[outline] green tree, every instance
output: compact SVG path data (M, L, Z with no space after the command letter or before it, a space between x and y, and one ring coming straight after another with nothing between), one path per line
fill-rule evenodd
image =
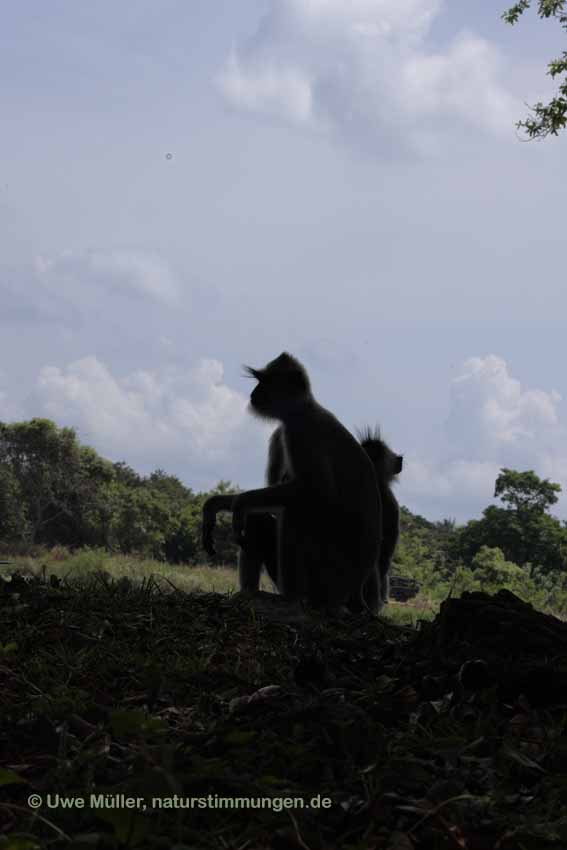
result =
M201 530L201 511L203 499L198 498L183 509L173 522L170 530L164 542L164 551L167 561L174 564L189 563L204 559L204 554L200 548Z
M529 139L544 138L550 134L556 136L560 130L564 129L567 123L567 51L563 51L561 56L549 62L547 74L554 79L565 73L564 79L560 82L557 94L546 104L539 102L530 108L534 116L517 123L518 129L524 128ZM538 0L537 7L537 13L540 18L555 18L567 33L567 16L565 8L565 0ZM532 0L521 0L503 13L502 18L509 24L515 24L524 11L530 7Z
M521 567L512 562L506 561L504 554L499 547L491 548L483 545L473 558L471 565L474 572L474 576L480 583L484 587L491 585L500 586L523 578L525 574Z
M70 428L58 428L51 420L35 418L30 421L8 424L0 422L0 465L7 467L12 475L23 503L19 536L27 543L34 543L41 529L61 514L70 510L71 497L80 477L80 451L74 430Z
M415 569L421 564L427 574L435 571L437 578L446 577L452 574L455 568L454 558L452 552L454 548L453 542L459 533L456 529L454 520L449 519L438 522L431 522L420 516L412 513L406 508L402 506L400 512L400 539L394 557L394 568L396 572L418 578Z
M91 501L83 512L83 539L88 545L104 547L109 551L118 546L115 531L119 524L119 513L128 488L117 481L113 471L113 475L111 479L102 483L97 492L97 498Z
M470 521L459 532L453 546L453 557L460 556L470 567L476 554L483 546L500 549L507 560L521 566L530 564L531 573L538 565L545 571L558 570L564 567L567 553L567 531L558 520L546 512L556 502L561 489L560 485L546 480L541 480L533 471L519 472L503 468L496 481L495 493L507 507L491 505L484 510L482 519Z
M500 497L503 503L508 505L522 518L526 518L532 514L542 514L558 501L558 495L561 491L561 486L546 479L542 480L531 470L523 472L502 468L495 484L495 497Z
M94 545L105 545L100 523L93 524L93 517L98 514L103 515L108 509L106 486L115 479L113 464L99 455L95 450L87 446L79 446L79 470L73 481L73 490L67 494L64 512L58 512L40 532L40 541L52 545L58 543L75 546ZM48 507L48 514L55 509Z
M129 465L122 461L120 461L113 464L116 482L117 481L129 487L139 487L143 486L144 481L143 477L133 470Z
M176 518L165 496L142 487L130 489L119 483L114 492L114 502L108 535L110 546L124 553L137 552L161 559L165 557L165 542L175 524Z
M163 470L158 468L147 477L144 481L144 485L153 491L163 493L172 505L181 510L194 500L194 495L191 489L186 487L176 476L168 474Z
M22 501L18 483L8 464L0 464L0 540L7 542L21 538L21 532L25 526L26 516L25 506Z

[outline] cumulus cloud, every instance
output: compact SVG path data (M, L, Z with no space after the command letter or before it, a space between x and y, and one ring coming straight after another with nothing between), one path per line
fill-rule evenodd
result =
M291 68L277 68L271 65L259 65L252 74L243 67L237 53L233 50L229 58L226 69L219 78L220 84L228 100L242 108L259 113L261 112L278 117L283 117L291 122L308 124L313 122L313 100L310 82L302 73Z
M71 363L66 367L46 366L40 371L35 390L24 403L27 417L42 415L51 418L60 425L69 425L76 428L81 441L94 446L104 455L152 467L162 466L177 469L203 467L234 452L248 418L246 414L246 398L225 384L222 364L215 360L204 359L186 373L172 367L153 371L139 370L122 377L114 376L106 365L94 356L89 356Z
M451 408L447 426L452 445L460 451L481 452L485 455L537 460L542 450L557 442L557 438L563 434L557 410L561 397L557 391L548 392L537 389L523 389L519 380L512 377L503 358L493 355L469 358L463 365L462 374L453 380L451 388Z
M414 501L426 515L453 516L459 519L467 519L477 514L492 501L495 480L501 468L532 469L541 477L550 478L564 486L567 475L567 432L559 417L560 394L554 390L524 389L519 380L511 376L507 363L503 358L492 354L484 357L472 357L463 364L460 374L452 381L450 389L450 411L437 457L424 461L409 457L404 467L403 490L409 501ZM563 499L559 512L565 513L567 502Z
M218 360L203 358L185 372L176 367L133 371L118 377L96 356L86 357L62 367L46 366L40 371L34 391L16 411L0 388L0 420L44 416L77 429L79 439L114 460L125 460L142 472L161 467L182 477L191 487L207 489L222 477L249 486L260 486L266 448L257 427L269 432L270 426L260 426L246 413L246 397L225 384L223 365ZM448 417L429 456L406 452L399 487L400 501L428 518L453 517L462 522L479 515L493 499L495 480L501 468L532 469L540 476L567 485L567 430L560 417L560 395L552 389L524 388L504 359L493 354L468 358L450 385ZM567 517L567 500L563 496L556 509L558 516Z
M463 31L443 50L428 49L429 30L442 5L438 0L274 0L249 41L234 48L216 82L230 104L254 113L276 117L317 131L336 131L357 141L406 145L421 151L434 147L439 128L452 124L496 133L513 131L518 104L499 82L500 59L496 48L484 39Z
M431 519L453 518L459 521L465 521L478 514L491 501L494 491L494 484L500 469L499 464L487 461L457 460L448 462L438 461L423 461L411 456L404 459L404 467L401 485L402 502L407 502L411 509Z

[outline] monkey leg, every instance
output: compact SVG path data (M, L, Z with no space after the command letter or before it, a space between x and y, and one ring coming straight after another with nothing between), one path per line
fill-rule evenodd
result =
M238 555L239 590L245 592L255 592L259 590L260 577L262 566L262 560L255 555L247 553L244 548L241 548Z
M259 590L260 577L262 566L265 566L272 582L277 586L278 569L277 522L276 518L266 513L252 513L247 518L244 538L242 542L238 558L239 580L239 586L241 591L253 592Z
M282 596L292 602L308 598L309 574L312 565L313 555L311 539L306 530L305 523L299 519L297 510L290 509L282 511L278 516L277 563L277 586Z
M321 548L309 532L308 520L302 521L298 520L296 511L277 509L273 513L257 512L248 513L239 558L239 577L241 590L253 591L258 589L262 564L264 566L276 590L289 601L297 601L301 599L309 599L309 576L321 557Z
M379 543L375 529L372 525L359 522L357 517L342 514L336 517L334 522L326 524L326 539L321 542L323 547L318 559L319 566L311 570L310 596L313 604L334 609L346 605L351 612L358 613L367 610L377 614L380 608L380 587L378 571Z

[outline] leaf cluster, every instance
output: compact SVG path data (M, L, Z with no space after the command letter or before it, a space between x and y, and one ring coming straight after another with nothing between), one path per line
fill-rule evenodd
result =
M543 138L549 135L557 136L560 130L564 129L567 124L567 75L559 86L557 94L546 104L539 102L529 108L534 115L516 124L517 128L525 130L528 139ZM567 32L567 15L565 11L565 0L538 0L537 13L540 18L556 18L563 29ZM514 25L531 4L530 0L521 0L502 14L503 20L509 24ZM560 57L549 62L547 74L553 79L562 74L567 72L567 51L563 51Z

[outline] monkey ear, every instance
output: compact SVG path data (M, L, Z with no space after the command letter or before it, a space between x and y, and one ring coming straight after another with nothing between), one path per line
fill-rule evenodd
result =
M401 473L403 465L403 456L399 455L396 458L395 468L396 474L397 474Z

